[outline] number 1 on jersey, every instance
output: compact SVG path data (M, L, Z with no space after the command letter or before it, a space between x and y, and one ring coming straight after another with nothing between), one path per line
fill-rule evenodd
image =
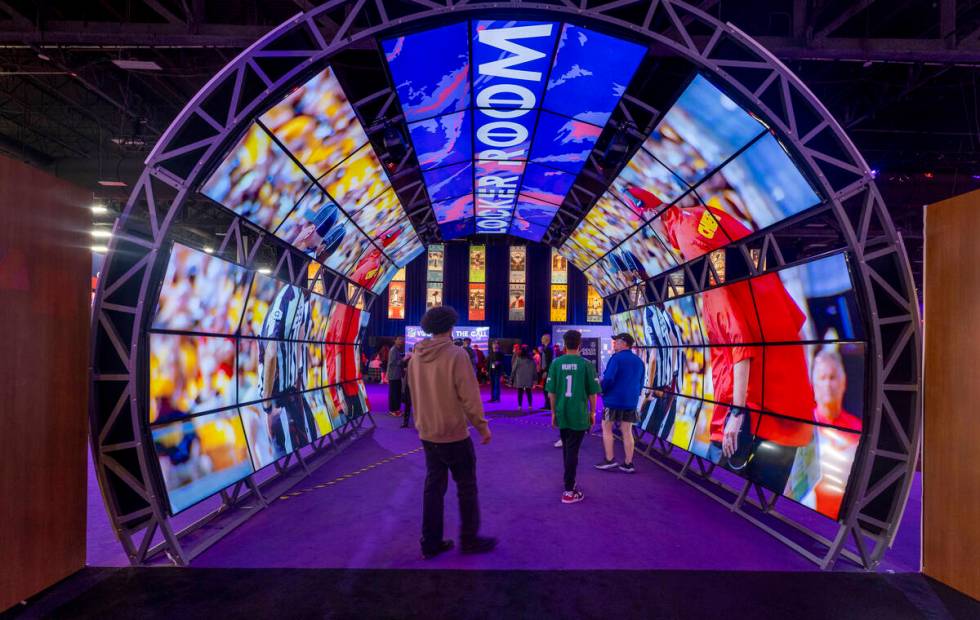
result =
M572 384L573 376L570 374L566 376L566 386L565 397L572 397Z

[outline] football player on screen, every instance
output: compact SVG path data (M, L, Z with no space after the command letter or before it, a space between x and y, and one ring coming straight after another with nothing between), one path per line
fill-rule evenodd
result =
M798 449L813 441L814 398L807 365L804 344L746 346L765 342L794 343L799 341L806 316L786 290L777 274L769 273L752 279L751 284L742 282L703 291L702 320L709 345L735 345L713 347L710 352L714 400L722 404L714 407L708 458L714 462L744 472L746 478L781 494L786 486ZM657 222L662 223L665 239L684 262L695 259L745 237L752 232L733 216L719 209L698 203L693 206L670 205L663 209ZM631 187L628 191L640 209L649 214L664 204L651 193L639 187ZM764 409L779 416L757 414Z
M305 345L294 341L305 337L306 328L309 312L308 293L294 286L283 286L277 294L264 319L261 332L259 347L259 391L263 400L262 406L266 413L275 454L280 455L289 453L308 443L310 439L310 429L315 428L313 416L301 395L305 373Z

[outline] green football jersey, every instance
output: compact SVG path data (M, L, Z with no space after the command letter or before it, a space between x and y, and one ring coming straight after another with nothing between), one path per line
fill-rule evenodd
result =
M597 380L595 368L591 362L578 355L563 355L555 360L550 366L546 385L546 391L553 394L558 427L574 430L589 430L590 420L588 408L588 400L591 395L597 394L601 389Z

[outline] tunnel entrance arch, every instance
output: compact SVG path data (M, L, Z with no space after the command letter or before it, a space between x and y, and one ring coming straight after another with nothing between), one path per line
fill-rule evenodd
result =
M91 420L94 458L110 518L133 563L143 563L154 550L181 553L152 437L147 379L152 325L176 241L204 252L207 240L222 239L212 250L217 257L248 271L252 283L259 274L318 297L331 307L370 310L383 275L371 282L351 277L350 265L321 263L248 220L201 198L199 192L210 174L259 116L343 51L377 45L377 40L460 20L507 16L588 26L648 45L648 52L680 57L751 109L791 151L823 200L819 212L805 212L738 239L724 248L748 281L813 258L796 247L803 224L809 232L831 231L849 257L856 293L867 320L868 388L860 452L848 488L848 511L821 561L831 564L849 536L856 542L852 557L869 568L877 563L893 538L909 492L921 425L919 362L921 345L917 304L904 250L865 162L837 123L800 80L748 35L679 0L571 4L563 2L505 2L444 5L430 2L381 3L358 0L329 2L278 27L231 62L188 104L155 147L115 229L93 312ZM678 287L693 295L719 288L725 282L708 256L699 256L606 297L611 314L620 314L680 297ZM399 182L411 176L411 148L399 160L381 158L396 194L407 195L402 206L421 245L436 242L442 234L420 180ZM566 242L593 207L606 179L601 176L571 189L540 239L556 247ZM357 99L355 107L371 111L367 137L384 135L393 119L387 113L399 106L397 92L388 86ZM659 123L662 111L631 95L618 101L616 111L632 119L631 130L645 136ZM377 236L374 271L384 274L396 264ZM770 512L770 501L758 486L745 485L736 500L741 505L750 493L758 492L762 512ZM695 455L683 467L710 473L711 466ZM358 335L348 332L336 346L357 345ZM241 324L229 333L240 344ZM155 546L156 532L163 532L163 542Z

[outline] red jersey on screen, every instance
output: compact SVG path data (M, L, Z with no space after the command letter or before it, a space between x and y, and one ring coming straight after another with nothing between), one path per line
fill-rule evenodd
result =
M860 433L850 433L823 427L817 429L821 477L813 489L816 510L833 518L838 516L844 493L849 472L857 451L860 438ZM843 410L835 422L841 425L857 423L857 429L860 429L860 418Z
M766 340L772 342L796 342L806 318L774 273L753 279L751 291L745 286L731 285L703 293L704 320L709 344L734 344L762 342L761 326ZM745 359L751 359L746 405L758 408L760 401L766 410L802 420L812 421L814 401L803 346L766 347L764 364L757 347L712 348L712 378L716 400L732 403L734 364ZM752 232L736 218L719 209L702 205L687 207L672 205L660 215L668 240L685 260L691 260L746 236ZM781 445L802 447L812 440L812 428L787 420L767 416L758 422L758 415L752 415L753 427L758 423L758 435ZM728 407L715 407L711 423L712 441L720 441ZM631 187L630 191L639 200L646 191ZM762 384L766 390L759 399Z

